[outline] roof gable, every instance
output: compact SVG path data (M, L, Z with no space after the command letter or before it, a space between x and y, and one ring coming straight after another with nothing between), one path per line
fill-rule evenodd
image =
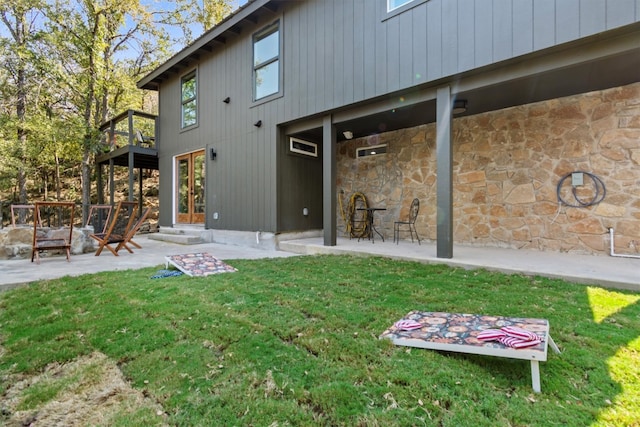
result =
M200 60L202 56L211 53L215 50L225 46L228 40L241 36L245 27L249 25L253 26L265 15L277 13L280 8L281 1L275 0L250 0L224 20L177 53L161 65L141 79L137 85L139 89L158 90L161 83L173 75L179 74Z

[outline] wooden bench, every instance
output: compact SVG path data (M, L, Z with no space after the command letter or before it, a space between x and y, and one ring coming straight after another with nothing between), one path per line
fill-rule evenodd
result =
M411 311L402 320L410 320L420 323L423 327L413 330L399 330L396 326L392 326L380 335L380 339L389 339L396 345L436 350L529 360L531 365L532 388L536 392L541 392L540 381L539 362L547 361L547 350L549 345L558 355L560 351L549 334L549 323L546 319L524 318L516 318L458 313ZM481 341L476 338L481 331L488 329L499 329L505 326L515 326L536 333L543 342L529 348L515 349L494 341Z

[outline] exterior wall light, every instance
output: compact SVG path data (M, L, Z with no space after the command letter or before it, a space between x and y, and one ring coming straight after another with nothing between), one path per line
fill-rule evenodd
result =
M467 108L467 100L455 100L454 103L452 111L453 114L460 114L466 112Z

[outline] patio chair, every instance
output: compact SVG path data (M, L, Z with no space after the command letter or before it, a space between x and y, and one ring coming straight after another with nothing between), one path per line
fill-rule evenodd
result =
M140 146L150 148L152 147L155 141L155 138L144 135L141 130L136 130L135 133L135 139Z
M75 204L72 202L36 202L34 209L34 227L32 245L31 263L35 259L37 264L40 264L40 253L44 251L64 251L68 262L70 262L71 245L72 241Z
M31 205L11 204L11 220L13 228L20 227L31 227L33 222L36 222L35 205Z
M109 222L113 208L113 205L103 204L91 204L88 217L85 227L92 226L95 233L106 233Z
M413 243L413 234L415 234L417 241L420 246L420 239L416 230L415 225L419 210L419 198L414 198L411 204L409 212L409 216L407 220L402 220L394 222L394 240L397 244L399 243L401 227L408 227L411 237Z
M119 245L124 241L132 226L135 219L135 211L137 207L137 202L120 201L116 206L113 215L106 232L102 233L94 233L89 236L98 242L99 246L96 252L95 256L99 256L105 247L115 256L118 256L117 249L110 246L115 243Z
M139 249L143 248L138 244L132 240L135 235L139 230L142 224L143 224L151 210L149 206L148 208L144 209L142 213L134 223L122 242L121 241L115 249L117 253L120 249L124 248L131 253L134 253L131 249L127 244L134 246Z

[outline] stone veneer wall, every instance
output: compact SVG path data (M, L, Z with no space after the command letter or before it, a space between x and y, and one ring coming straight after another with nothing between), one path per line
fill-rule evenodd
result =
M592 254L609 254L608 227L615 229L616 253L640 253L640 82L627 86L530 104L453 120L454 182L454 242L461 244ZM435 123L344 142L338 146L337 173L337 190L345 209L353 192L358 191L366 195L370 206L388 208L376 214L376 222L387 238L393 239L393 221L407 215L410 202L415 197L420 199L421 207L417 223L418 234L428 240L436 240L436 172ZM606 196L602 202L594 206L575 208L559 204L556 191L560 178L573 171L590 172L602 180L606 187ZM388 143L386 154L356 159L356 148ZM585 186L576 188L583 199L588 200L594 195L591 180L585 175ZM344 235L345 225L342 215L338 212L338 235ZM570 202L570 178L560 191Z

